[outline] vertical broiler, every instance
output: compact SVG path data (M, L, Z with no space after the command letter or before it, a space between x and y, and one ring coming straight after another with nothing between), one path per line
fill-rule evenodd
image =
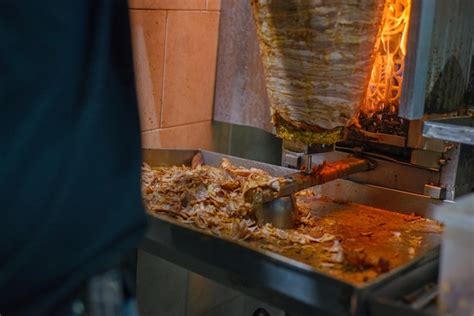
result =
M369 0L365 1L256 1L252 3L265 73L267 87L276 134L283 139L283 166L309 170L312 165L341 159L351 153L369 156L380 163L374 171L348 177L355 181L425 195L442 200L451 200L474 189L474 151L471 147L458 142L422 137L423 124L428 121L444 118L470 115L467 96L473 52L473 24L474 4L470 1Z

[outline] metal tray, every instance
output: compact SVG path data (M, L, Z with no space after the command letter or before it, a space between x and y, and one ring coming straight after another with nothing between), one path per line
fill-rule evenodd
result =
M142 244L141 249L192 271L279 307L291 314L304 315L368 315L366 303L369 295L375 290L393 280L406 274L439 256L439 247L434 248L405 265L395 269L360 287L342 281L325 274L310 266L272 252L252 247L246 243L214 236L197 229L191 228L167 216L149 215L149 230ZM357 203L373 200L372 206L398 211L410 206L410 210L426 216L430 214L433 202L420 196L372 186L366 186L343 180L337 180L322 186L322 190L329 194L335 195L344 191L345 196ZM189 165L197 150L144 150L144 161L152 166ZM295 171L294 170L249 160L201 150L206 164L218 166L224 156L237 166L260 168L278 177ZM387 202L387 193L392 197L393 205ZM401 198L405 203L399 204Z

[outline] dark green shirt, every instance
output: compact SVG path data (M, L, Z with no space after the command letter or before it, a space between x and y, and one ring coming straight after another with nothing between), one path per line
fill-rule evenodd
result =
M124 253L135 247L142 237L145 221L140 195L140 150L139 125L133 75L127 2L107 0L4 0L0 0L0 314L9 316L15 313L30 315L50 314L90 276L107 269L117 266Z

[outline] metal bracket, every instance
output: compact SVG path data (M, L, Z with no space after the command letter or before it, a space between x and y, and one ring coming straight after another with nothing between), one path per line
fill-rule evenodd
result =
M441 186L430 184L425 184L424 189L424 195L428 196L431 198L439 200L445 200L446 198L446 188Z
M285 140L283 141L282 156L282 166L299 170L303 170L308 173L311 172L312 164L312 155L315 154L330 152L335 150L335 144L328 145L320 144L305 144L297 142L290 142Z

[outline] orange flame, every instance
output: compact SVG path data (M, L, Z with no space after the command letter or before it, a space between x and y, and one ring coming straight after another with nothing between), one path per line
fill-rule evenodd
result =
M362 111L366 113L372 113L390 107L391 112L397 112L401 94L404 64L406 53L407 37L411 4L411 0L386 0L381 28L379 32L379 37L375 46L375 57L370 79L365 99L362 105Z

